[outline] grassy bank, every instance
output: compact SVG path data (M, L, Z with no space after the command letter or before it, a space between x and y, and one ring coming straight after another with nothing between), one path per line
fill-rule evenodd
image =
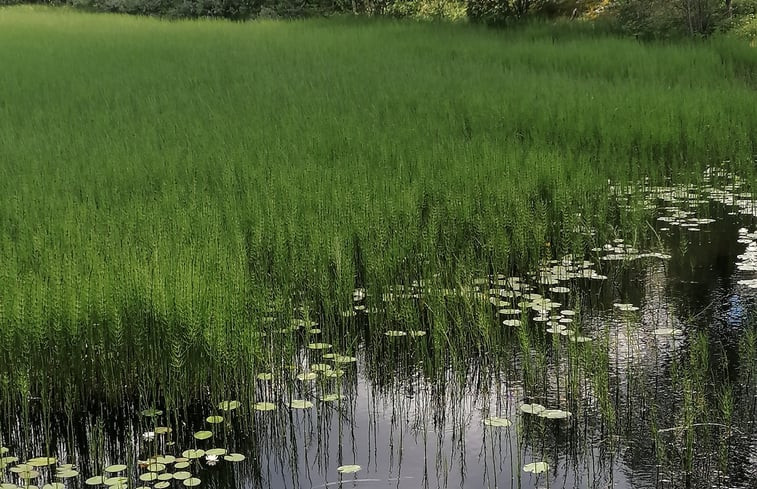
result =
M198 388L212 375L238 379L266 360L268 350L259 336L266 315L286 324L294 316L341 332L357 286L379 297L391 286L437 276L441 288L465 285L484 273L532 269L541 259L583 253L610 238L643 239L643 208L618 208L609 196L608 182L694 180L704 167L728 159L730 168L750 179L757 146L757 108L754 103L756 53L745 46L724 42L654 45L601 35L587 27L553 30L541 25L503 33L467 26L423 25L385 21L176 22L25 7L0 9L0 371L9 390L38 394L63 380L100 388L108 396L136 386ZM391 320L419 321L415 311L397 310Z

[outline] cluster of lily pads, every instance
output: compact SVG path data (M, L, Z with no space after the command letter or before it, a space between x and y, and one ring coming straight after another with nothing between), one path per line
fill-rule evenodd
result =
M549 409L540 404L534 403L527 403L519 406L520 412L527 415L532 415L546 419L566 419L572 416L571 412L559 409ZM507 428L512 426L512 422L506 417L494 416L490 416L483 419L483 424L488 427L495 428ZM524 465L523 470L526 472L537 474L545 472L550 468L547 462L540 461L534 462Z
M10 450L6 447L0 447L0 470L8 468L9 476L0 471L0 489L39 489L38 481L50 480L42 485L42 489L61 489L65 487L63 481L79 476L79 472L73 464L59 464L56 457L41 456L31 458L19 464L19 458L9 454ZM19 481L16 483L3 481L13 480L14 476Z

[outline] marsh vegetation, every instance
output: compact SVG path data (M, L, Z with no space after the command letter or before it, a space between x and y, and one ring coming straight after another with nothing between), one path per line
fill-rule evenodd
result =
M728 38L699 43L641 44L584 24L534 24L502 32L466 25L416 24L374 19L229 22L159 20L14 6L0 10L0 435L2 489L34 486L54 488L105 484L118 487L329 487L338 483L387 487L751 487L757 479L757 333L753 316L757 245L753 193L757 132L757 53Z

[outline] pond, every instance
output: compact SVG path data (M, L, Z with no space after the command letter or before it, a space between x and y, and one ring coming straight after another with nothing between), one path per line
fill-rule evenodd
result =
M584 257L570 256L548 262L536 273L517 276L496 272L453 287L430 277L376 294L357 288L340 328L330 330L304 314L293 323L273 314L265 321L272 359L269 370L235 382L247 394L220 400L210 385L182 406L157 397L151 407L136 399L115 405L92 391L89 409L54 410L33 396L25 406L3 406L2 444L2 489L85 487L325 488L330 487L391 488L590 488L757 487L757 337L753 312L757 293L757 202L739 190L738 178L713 172L701 187L637 187L618 189L613 197L621 208L626 199L642 199L654 215L648 226L656 246L646 251L621 238L596 248ZM429 294L462 308L483 302L488 313L476 323L459 324L452 313L446 330L423 328L427 321L375 320L387 306L440 320ZM280 335L291 335L293 349L277 348Z

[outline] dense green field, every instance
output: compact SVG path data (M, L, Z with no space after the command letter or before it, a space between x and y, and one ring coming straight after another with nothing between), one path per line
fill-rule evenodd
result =
M726 40L687 44L645 44L597 32L589 25L533 26L505 32L464 26L348 20L232 23L213 21L168 21L26 7L0 9L0 366L5 392L39 392L62 380L101 386L103 394L118 394L156 377L192 389L216 374L229 379L267 359L258 337L262 318L273 311L279 319L300 313L338 335L355 287L364 287L379 298L389 285L436 277L443 288L463 286L484 273L531 269L539 260L573 253L580 256L610 237L644 240L644 209L618 207L610 197L610 185L650 178L652 182L696 180L704 167L729 160L728 167L751 180L757 145L757 51ZM413 311L397 308L380 319L413 321ZM201 357L218 368L211 370L186 368ZM446 325L440 314L434 318L442 339Z

